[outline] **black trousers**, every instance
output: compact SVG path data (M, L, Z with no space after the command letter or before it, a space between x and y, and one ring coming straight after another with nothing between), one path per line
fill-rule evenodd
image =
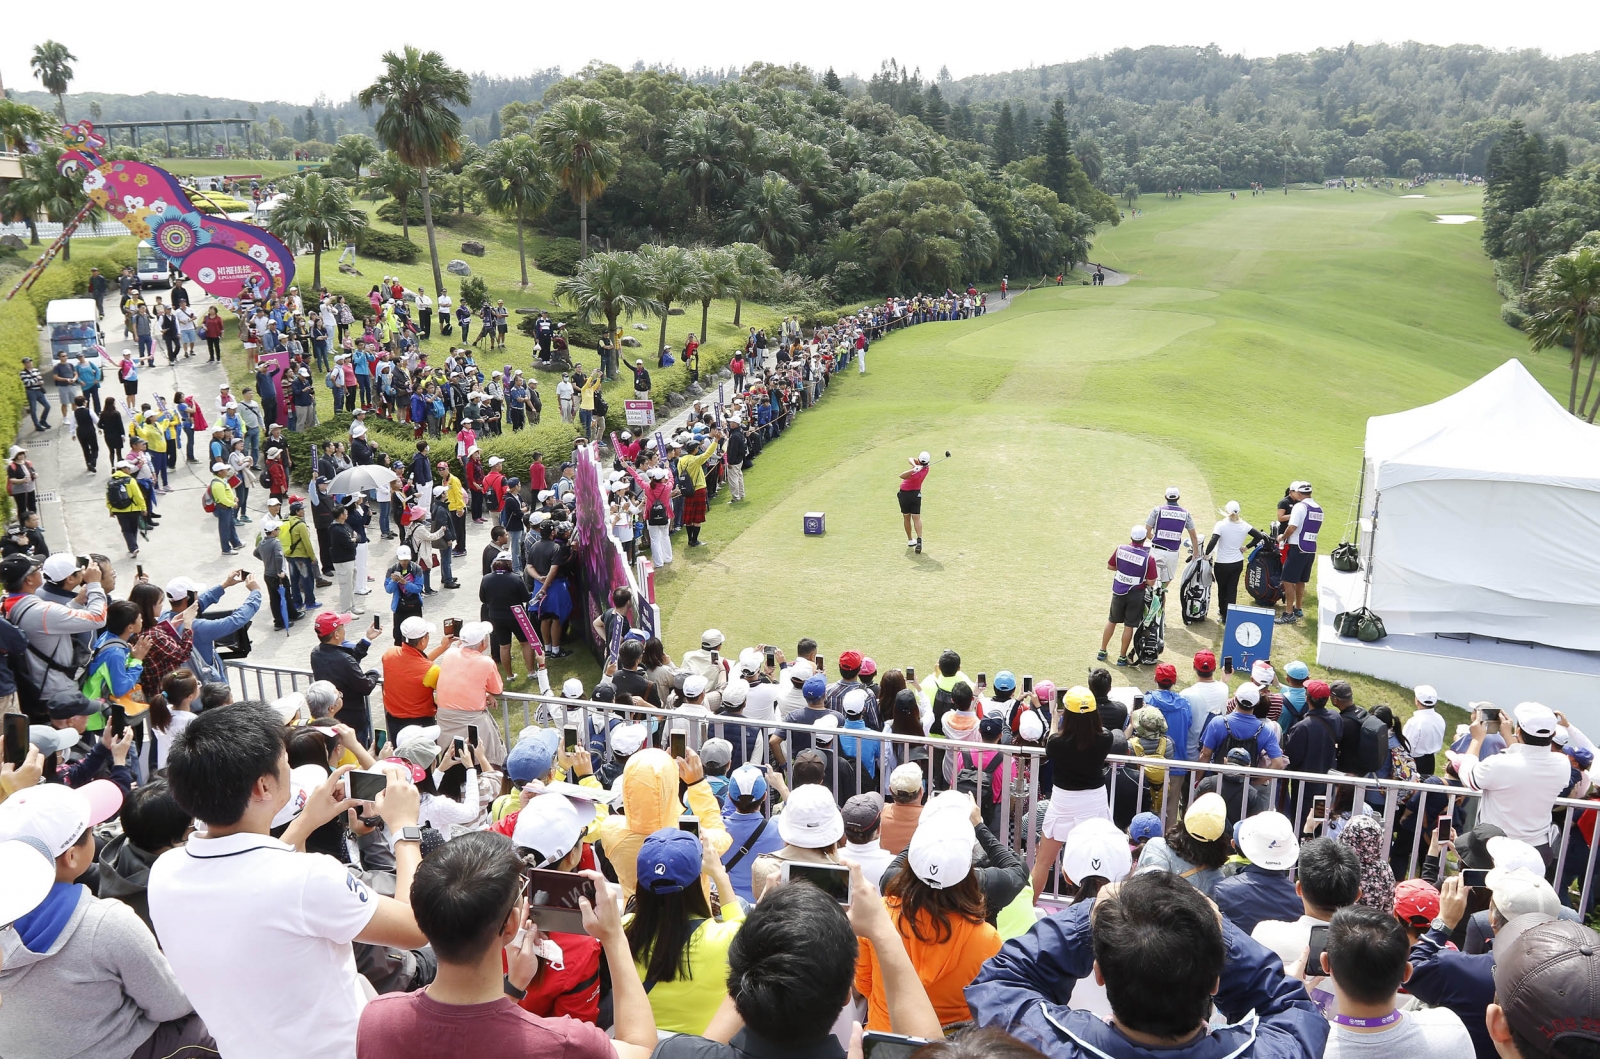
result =
M1225 622L1228 608L1236 602L1238 585L1244 565L1242 561L1223 563L1219 562L1214 564L1214 573L1221 619Z

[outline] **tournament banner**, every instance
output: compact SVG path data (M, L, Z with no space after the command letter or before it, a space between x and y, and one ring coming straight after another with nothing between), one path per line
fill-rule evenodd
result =
M545 653L542 643L527 613L527 606L519 604L510 608L514 618L529 644L533 646L536 652L541 656Z
M80 180L86 196L211 295L224 299L238 299L247 288L282 297L287 291L295 271L294 256L280 240L263 229L216 214L202 214L177 179L160 167L136 160L107 160L98 153L108 144L88 120L62 127L65 143L57 168L64 177Z
M614 457L618 459L622 459L622 449L619 437L614 429L609 435Z
M655 424L654 402L648 400L624 400L625 423L632 427L649 427Z
M668 458L668 453L663 433L659 430L655 432L654 439L660 458L664 463Z
M619 659L620 650L627 625L626 621L617 621L612 623L606 654L606 665L611 666L616 665Z

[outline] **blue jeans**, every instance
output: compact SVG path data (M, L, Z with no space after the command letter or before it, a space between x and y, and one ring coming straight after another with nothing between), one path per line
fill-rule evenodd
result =
M242 548L242 544L238 537L235 525L236 512L234 508L218 504L215 512L218 520L219 534L222 550L226 552L235 548Z
M520 574L522 564L522 547L524 535L524 531L518 530L510 533L510 553L513 557L515 566Z
M387 535L391 532L390 523L390 511L391 501L375 501L379 513L380 531L382 535ZM375 497L375 493L368 493L369 497Z
M579 414L580 422L583 433L586 438L590 436L592 416L593 416L592 410L579 408Z
M356 378L360 396L361 405L366 406L372 404L372 397L371 378L370 374L357 374Z
M292 557L287 559L291 605L294 610L305 610L315 599L316 564L313 559Z
M325 373L330 369L327 339L323 339L314 342L314 361L318 369Z
M194 452L194 429L192 425L185 424L182 429L185 437L186 445L186 457L188 462L195 462L196 458Z
M260 451L260 428L248 428L245 435L248 453L257 468L261 466Z
M167 453L163 451L155 451L150 451L153 467L153 480L158 479L162 488L168 488L167 459Z
M41 430L48 427L51 407L48 397L43 390L30 388L27 391L28 408L35 430ZM41 410L43 417L43 422L41 422L40 415L35 413L35 407Z
M440 569L442 582L447 583L455 581L452 571L452 545L441 541L436 544L436 553L440 558Z

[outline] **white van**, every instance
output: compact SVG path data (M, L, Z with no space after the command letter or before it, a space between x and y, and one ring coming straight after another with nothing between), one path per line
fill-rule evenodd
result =
M142 288L170 286L171 280L169 262L148 240L141 240L136 248L136 276Z

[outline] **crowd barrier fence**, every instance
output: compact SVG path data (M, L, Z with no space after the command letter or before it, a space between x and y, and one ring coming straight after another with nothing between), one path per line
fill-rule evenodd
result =
M1464 787L1346 775L1313 773L1112 754L1106 760L1118 769L1108 787L1108 806L1114 818L1131 815L1118 798L1135 798L1134 812L1150 808L1158 791L1148 780L1147 770L1165 773L1160 789L1164 823L1169 829L1179 818L1175 805L1189 805L1206 775L1249 777L1251 784L1239 784L1237 818L1246 816L1252 791L1265 792L1269 810L1282 812L1300 827L1319 794L1331 805L1341 804L1340 790L1349 789L1352 805L1366 804L1382 826L1384 857L1397 865L1392 840L1405 820L1406 802L1420 793L1404 847L1402 879L1418 875L1430 841L1419 823L1431 814L1429 804L1452 816L1464 801L1470 822L1482 794ZM934 791L948 788L970 752L995 753L1000 757L1001 794L988 811L993 832L1032 868L1042 825L1039 768L1044 759L1044 748L969 742L843 728L832 730L834 758L831 781L837 797L843 772L848 792L878 791L887 797L887 771L905 761L921 761ZM639 707L507 691L495 697L490 713L497 712L509 746L521 729L531 725L560 726L575 718L586 743L609 729L612 719L658 719L657 727L685 731L687 745L694 748L737 725L763 730L752 761L768 763L770 735L781 739L785 761L793 762L795 735L817 736L816 727L773 719L747 719L669 709ZM1555 851L1554 878L1563 879L1572 854L1587 858L1576 876L1582 883L1578 907L1587 910L1596 896L1594 885L1600 842L1587 844L1574 833L1580 813L1600 810L1596 801L1562 798L1553 804L1567 809L1551 847ZM237 698L268 701L302 689L315 679L309 670L227 661L225 672ZM1043 899L1062 899L1058 864ZM381 682L371 702L375 727L382 727ZM848 758L837 752L839 739L857 740L858 754ZM875 752L860 752L868 742L878 747ZM876 776L866 761L877 760Z

